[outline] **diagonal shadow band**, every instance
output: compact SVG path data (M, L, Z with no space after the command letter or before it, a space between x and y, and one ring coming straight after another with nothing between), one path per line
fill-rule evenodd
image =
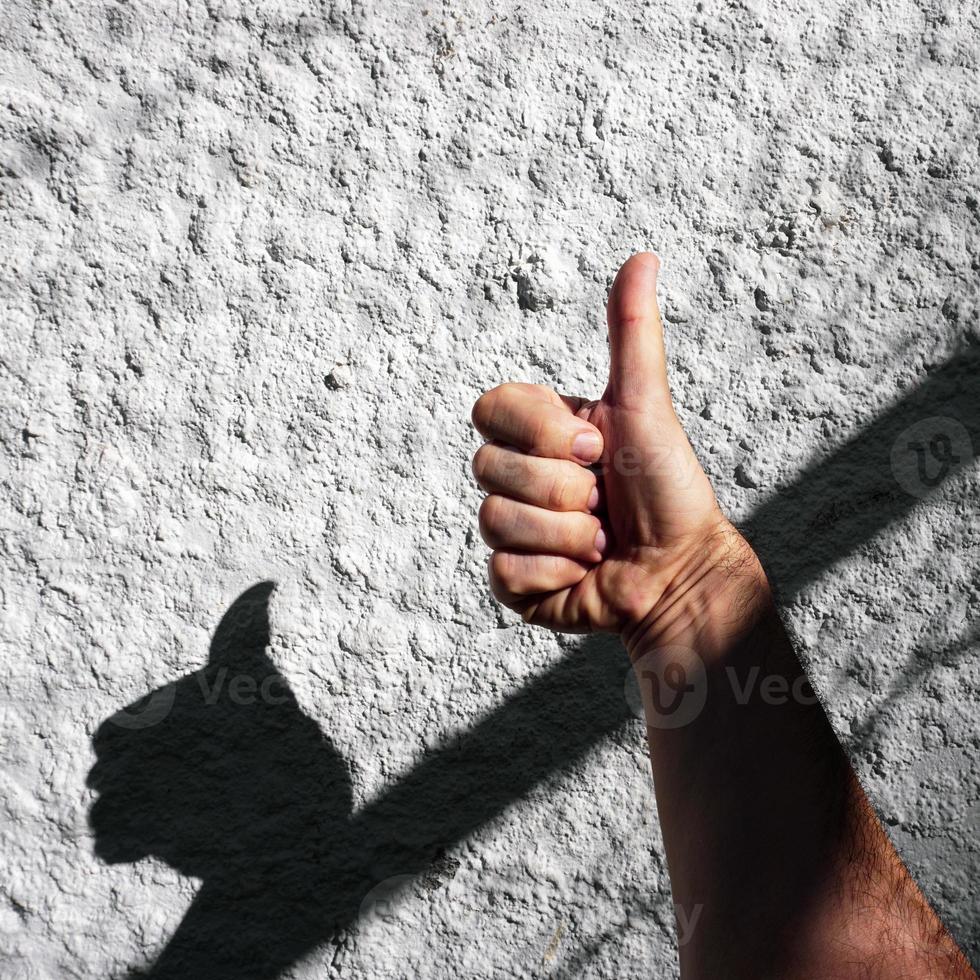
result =
M449 744L422 760L416 767L355 818L355 825L365 829L371 839L385 842L384 853L394 855L381 861L394 875L405 867L399 853L407 846L406 856L435 839L447 845L464 839L534 789L545 776L577 764L601 740L618 732L634 715L623 694L623 681L629 663L621 646L612 637L593 637L585 640L505 702L505 711L498 708Z
M428 756L373 803L354 814L348 766L317 725L305 715L267 655L269 583L261 583L239 597L216 630L207 666L147 696L155 708L149 725L133 724L141 712L131 709L104 722L92 740L97 759L88 780L97 797L89 813L98 855L108 863L130 862L152 855L203 884L174 935L154 963L132 975L272 980L323 943L339 942L358 917L364 897L379 881L394 880L394 891L415 878L434 888L454 870L446 852L555 773L579 762L599 742L622 731L633 716L622 692L628 661L617 641L589 637L466 732ZM892 450L905 428L933 417L954 418L976 445L980 435L980 402L976 390L980 353L972 346L959 353L860 434L760 508L745 528L785 595L796 594L812 577L906 514L921 498L896 487ZM929 489L937 487L968 462L963 453Z
M973 462L975 452L980 450L980 347L966 343L956 355L930 372L927 378L826 458L815 460L788 486L780 489L753 513L741 529L759 553L783 601L788 601L836 562L864 546L887 527L904 518L916 505ZM915 483L919 461L916 443L924 435L932 438L945 436L952 431L958 451L935 460L928 458L917 486L909 487L909 478Z

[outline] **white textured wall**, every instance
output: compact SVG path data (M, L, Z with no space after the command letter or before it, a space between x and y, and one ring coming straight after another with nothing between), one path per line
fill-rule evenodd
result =
M980 537L973 449L980 451L978 10L973 2L681 3L377 4L12 1L1 8L0 219L2 226L2 699L4 783L0 854L0 970L6 978L124 977L160 959L151 976L674 976L673 915L639 724L623 699L624 657L611 642L556 638L521 626L488 599L468 459L475 446L467 411L480 390L506 379L538 380L581 395L599 392L606 363L601 304L619 261L638 247L659 251L674 387L681 415L726 507L760 546L824 696L897 846L975 963L980 959L980 755L976 610ZM946 433L958 458L923 486L904 457L909 440ZM261 595L208 645L236 595L272 579L268 649ZM161 687L143 715L109 716Z

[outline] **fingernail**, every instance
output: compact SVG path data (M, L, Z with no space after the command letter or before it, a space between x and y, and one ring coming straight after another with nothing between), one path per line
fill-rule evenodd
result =
M604 531L600 528L597 533L595 539L595 548L600 554L604 554L607 546L607 537Z
M593 510L598 506L599 500L599 492L597 486L594 486L591 491L590 495L587 502L587 510Z
M582 432L575 437L572 446L572 452L579 459L586 462L591 462L596 460L600 456L602 443L600 438L596 432Z

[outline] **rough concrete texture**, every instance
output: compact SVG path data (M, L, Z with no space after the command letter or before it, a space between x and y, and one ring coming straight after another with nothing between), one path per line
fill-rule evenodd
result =
M489 598L468 459L477 444L467 414L478 392L508 378L540 381L580 395L599 392L607 363L601 305L618 262L639 247L659 251L673 384L680 414L724 504L761 549L818 686L897 847L976 965L980 963L980 737L977 732L977 466L980 437L978 10L973 1L658 2L513 4L89 2L13 2L0 9L3 314L3 788L0 973L11 980L63 977L675 976L675 926L641 730L624 697L625 658L613 642L556 637L524 627Z

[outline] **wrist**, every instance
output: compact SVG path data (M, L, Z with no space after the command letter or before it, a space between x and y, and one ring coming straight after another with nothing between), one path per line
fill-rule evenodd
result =
M650 610L623 629L622 637L632 661L663 647L681 646L696 650L702 659L715 659L733 647L775 608L769 582L753 549L728 520L720 516L718 521L677 554L665 574L666 583Z

